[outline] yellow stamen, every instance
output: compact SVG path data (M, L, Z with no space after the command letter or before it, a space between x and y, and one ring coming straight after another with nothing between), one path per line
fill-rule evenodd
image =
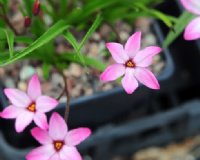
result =
M54 142L54 146L57 152L58 151L63 147L63 142L61 141L56 141Z
M31 112L36 112L36 105L37 104L33 103L29 105L27 109Z
M132 68L136 66L134 62L132 60L128 60L125 65L127 66L125 67L131 67Z

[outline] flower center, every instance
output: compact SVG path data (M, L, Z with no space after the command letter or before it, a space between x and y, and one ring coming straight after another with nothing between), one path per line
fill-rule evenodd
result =
M125 64L126 67L134 68L136 65L132 60L128 60Z
M64 142L62 141L54 141L54 147L57 152L61 150L64 144Z
M36 106L35 102L34 102L30 104L27 108L30 112L36 112Z

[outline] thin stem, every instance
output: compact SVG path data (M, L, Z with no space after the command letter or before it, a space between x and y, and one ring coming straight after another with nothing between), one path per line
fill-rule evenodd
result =
M55 98L59 101L61 98L65 93L65 86L63 90L61 93L58 97L59 98Z
M5 12L5 10L2 4L0 4L0 6L2 9L5 15L0 15L1 18L4 19L4 20L7 24L13 31L15 34L15 35L19 35L19 34L12 24L11 23Z
M59 72L63 78L64 82L64 90L63 91L57 99L59 100L64 94L65 93L67 98L66 107L64 117L66 121L68 120L70 109L70 100L71 98L69 90L67 77L64 75L62 71L59 71Z

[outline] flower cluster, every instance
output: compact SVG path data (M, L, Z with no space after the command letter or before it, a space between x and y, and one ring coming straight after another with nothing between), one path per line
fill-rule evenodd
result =
M38 148L34 150L29 154L27 155L26 160L37 160L35 159L47 160L71 159L81 160L81 156L76 149L75 146L88 137L91 133L90 129L86 128L80 128L69 131L65 122L63 118L57 113L53 113L48 124L47 119L46 113L54 109L58 104L57 100L47 96L42 95L41 86L37 75L35 73L32 77L28 85L27 93L21 91L17 89L7 88L4 90L5 94L12 104L5 108L1 113L1 117L7 119L16 119L15 123L15 127L17 132L22 132L33 120L38 127L34 128L31 132L34 138L44 146Z

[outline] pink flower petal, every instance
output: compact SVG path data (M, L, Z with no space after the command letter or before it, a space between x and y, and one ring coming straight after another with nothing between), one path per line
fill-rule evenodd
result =
M128 94L132 94L138 86L138 83L134 76L134 69L130 68L127 68L126 71L124 78L122 80L122 85L125 90Z
M57 113L53 113L50 119L49 126L49 134L53 140L64 140L65 137L67 133L68 129L66 124L63 118Z
M15 124L16 131L19 133L23 131L32 121L33 119L34 113L27 111L23 110L25 111L23 111L17 116Z
M127 41L125 45L125 50L129 56L130 58L134 58L135 54L140 50L141 40L141 32L137 32L133 34Z
M11 105L7 107L2 111L1 116L2 118L9 119L13 119L17 117L18 115L19 113L20 115L20 111L24 110L23 109L16 107L12 105Z
M37 74L34 74L29 82L28 86L28 90L27 91L30 98L34 101L41 95L41 88L39 80Z
M125 73L125 66L121 64L113 64L109 66L108 66L105 71L101 74L100 79L102 81L111 81L115 80L121 76Z
M125 51L124 50L123 46L121 44L112 42L111 43L107 43L106 46L110 52L113 58L117 63L121 63L124 64L129 58Z
M43 113L37 112L34 116L33 121L34 119L35 124L39 127L44 130L47 130L48 128L48 124L46 115Z
M49 136L48 132L44 130L40 129L42 128L36 127L32 129L31 132L32 136L41 144L48 144L52 143L52 140Z
M39 111L45 113L43 112L48 112L55 108L58 104L58 101L50 97L46 96L40 96L36 101L36 109Z
M26 156L26 160L49 160L50 156L51 158L53 154L54 155L56 151L55 152L54 147L51 143L51 145L47 145L39 147L33 150Z
M160 89L159 83L158 82L156 78L153 74L152 72L145 68L139 68L139 67L135 69L135 76L139 82L140 82L146 86L152 89Z
M198 18L193 19L188 25L185 30L184 35L184 39L187 40L195 40L199 38L200 38L200 17L196 17Z
M14 106L21 107L25 108L29 106L28 105L32 102L31 101L27 94L17 89L8 89L8 88L4 90L4 92L5 94Z
M160 52L161 52L161 48L156 46L149 46L142 50L137 53L134 59L134 63L135 62L137 66L143 67L147 67L152 64L153 56L154 56Z
M184 7L190 12L195 14L200 15L200 5L199 0L180 0Z
M79 144L83 141L90 136L91 132L92 131L88 128L77 128L79 129L75 129L68 132L66 137L65 140L65 141L68 146L74 146Z
M65 145L65 146L62 147L64 148L60 151L59 155L60 153L60 158L63 160L82 160L82 158L80 154L75 147L68 147Z
M49 160L63 160L61 159L60 158L60 157L58 153L55 153L52 157L51 156Z

